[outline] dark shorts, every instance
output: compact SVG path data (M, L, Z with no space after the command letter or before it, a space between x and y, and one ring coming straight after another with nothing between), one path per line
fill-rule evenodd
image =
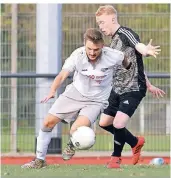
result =
M144 88L144 90L128 92L121 95L119 95L112 90L109 99L109 106L104 110L104 114L106 114L115 117L115 116L118 110L126 114L130 117L133 115L138 106L145 95L146 94L146 90Z

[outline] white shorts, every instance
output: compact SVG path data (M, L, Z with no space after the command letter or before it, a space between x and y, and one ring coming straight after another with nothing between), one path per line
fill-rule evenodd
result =
M74 87L69 91L67 91L67 95L66 97L65 93L66 95L66 92L65 92L59 96L59 97L52 106L49 111L49 113L69 123L69 122L74 121L77 117L78 115L82 115L86 117L90 120L91 124L95 122L100 114L102 111L103 113L104 104L99 102L91 101L87 98L81 95ZM70 95L71 97L68 96Z

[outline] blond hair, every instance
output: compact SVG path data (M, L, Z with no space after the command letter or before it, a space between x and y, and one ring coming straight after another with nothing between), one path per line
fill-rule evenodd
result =
M117 12L115 8L111 5L107 5L103 6L100 6L96 12L95 14L96 16L100 16L104 14L108 15L112 15L113 14L117 15Z

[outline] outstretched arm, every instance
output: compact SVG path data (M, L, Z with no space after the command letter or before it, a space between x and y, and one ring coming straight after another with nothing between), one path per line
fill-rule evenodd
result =
M160 46L153 46L152 43L152 38L149 43L147 44L149 45L146 45L142 43L137 43L135 46L136 50L144 56L148 57L146 56L152 56L156 58L160 51L161 51Z
M126 45L131 46L129 47L135 48L138 52L144 56L154 56L156 59L156 57L159 53L161 51L160 46L152 46L152 38L150 41L148 44L149 45L146 45L140 42L139 36L135 32L130 29L129 29L122 28L117 31L123 34L122 35L126 36L125 37L125 41Z

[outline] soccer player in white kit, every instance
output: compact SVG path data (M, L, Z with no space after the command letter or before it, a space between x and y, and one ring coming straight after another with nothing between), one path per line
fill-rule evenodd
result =
M61 71L54 80L53 82L48 96L43 99L42 102L47 102L51 98L55 96L56 91L64 81L69 75L70 73L74 72L73 82L67 86L65 90L57 99L50 109L47 115L44 120L43 125L39 132L37 139L36 158L30 162L23 165L22 168L41 168L46 166L45 157L47 152L48 146L51 140L51 136L54 126L63 120L70 122L74 118L76 118L71 128L70 133L71 135L78 127L83 126L91 126L91 124L95 122L98 116L108 105L108 99L112 88L113 74L114 66L123 64L125 67L129 66L129 63L122 52L108 47L104 47L104 42L102 34L99 30L91 28L86 31L84 36L85 42L85 46L79 48L74 51L66 60L63 66ZM70 140L63 153L63 159L66 160L70 159L75 153L74 146Z

